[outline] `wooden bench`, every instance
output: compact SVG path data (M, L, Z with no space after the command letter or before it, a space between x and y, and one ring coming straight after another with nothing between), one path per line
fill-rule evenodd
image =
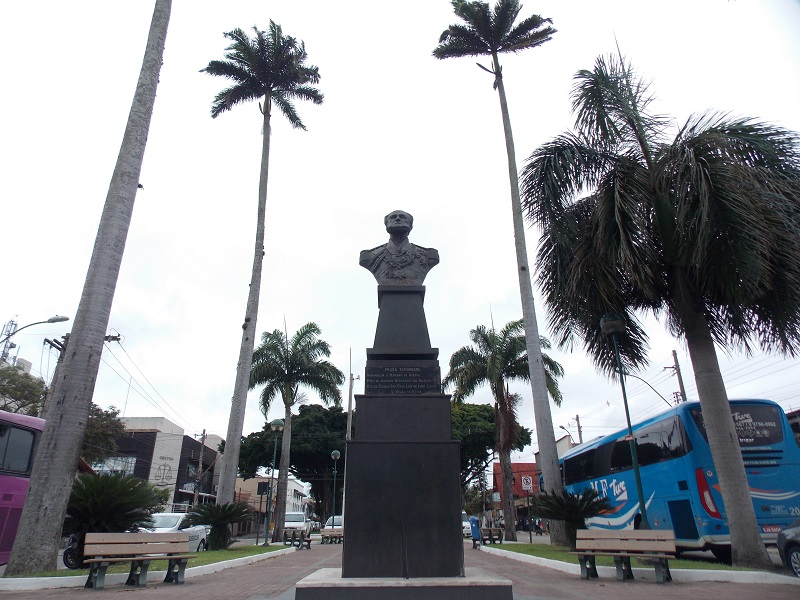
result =
M125 585L140 587L146 586L148 568L152 560L168 560L168 566L164 582L168 583L183 584L186 565L190 558L195 558L196 554L189 554L189 533L183 532L151 533L87 533L85 537L84 564L88 564L90 569L85 588L104 589L106 571L111 563L130 562L130 571Z
M325 544L326 543L331 544L338 543L342 543L343 539L343 529L322 529L320 532L322 537L321 544Z
M493 544L498 543L502 544L504 537L504 530L501 528L481 528L481 543L485 545L486 543Z
M651 560L655 570L656 582L661 583L672 580L667 559L675 555L676 551L674 532L662 530L603 530L577 530L576 551L571 554L577 554L581 568L581 579L598 578L595 562L595 556L612 556L615 564L617 581L634 580L630 561L631 557Z
M297 546L301 551L304 547L310 550L311 539L310 535L306 537L305 531L301 530L283 530L283 544L289 546Z

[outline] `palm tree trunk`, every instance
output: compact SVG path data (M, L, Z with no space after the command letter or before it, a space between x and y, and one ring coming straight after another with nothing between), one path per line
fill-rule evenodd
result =
M511 460L511 442L509 433L513 427L513 417L507 407L499 404L497 413L499 422L497 450L501 467L502 507L504 518L505 540L516 541L515 514L513 491L513 470ZM505 402L509 402L506 397Z
M288 402L284 399L285 405L284 428L282 437L280 462L278 482L276 490L275 517L275 525L272 542L281 541L283 528L285 522L286 506L288 495L288 481L292 428L292 404L290 399ZM290 398L295 397L291 394Z
M260 297L265 235L265 217L267 196L271 129L269 100L265 98L263 110L263 132L256 234L252 269L245 316L242 326L242 335L234 389L224 452L218 486L216 502L220 504L231 502L234 496L247 398L256 334L256 327Z
M701 309L692 308L700 303L684 302L678 307L685 332L687 345L691 359L709 445L719 481L725 509L725 516L730 528L732 559L734 565L765 569L772 569L772 563L760 536L738 439L712 336Z
M53 382L53 394L48 410L48 419L37 452L28 492L15 542L6 571L7 576L28 572L55 570L63 522L78 463L115 290L130 224L156 93L171 9L171 0L156 0L142 65L116 165L111 180L81 298L69 339L69 346L59 370L59 378Z
M506 145L511 193L512 214L519 284L528 358L537 437L539 449L539 467L543 473L545 489L551 493L560 493L563 488L559 470L557 450L543 362L527 252L523 217L520 198L519 181L510 118L498 56L493 52L493 64L499 96ZM551 530L551 542L557 545L568 545L562 522L555 522Z

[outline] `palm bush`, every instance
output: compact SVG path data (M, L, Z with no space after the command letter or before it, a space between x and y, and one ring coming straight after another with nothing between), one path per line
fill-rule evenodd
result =
M586 520L596 516L612 509L610 502L606 497L601 497L593 488L585 488L580 494L574 494L564 490L560 493L549 494L545 491L533 498L532 509L540 516L552 520L563 521L571 549L575 551L577 533L577 529L586 529Z
M77 535L80 553L82 556L84 536L87 532L102 533L124 532L154 525L151 515L163 506L163 492L145 480L131 475L112 474L94 475L81 474L74 481L63 526L63 535Z
M211 526L211 531L208 538L209 550L227 549L231 544L233 540L231 533L231 524L247 520L251 515L251 510L246 502L234 502L222 504L206 504L196 505L189 514L187 520L190 525L202 524Z

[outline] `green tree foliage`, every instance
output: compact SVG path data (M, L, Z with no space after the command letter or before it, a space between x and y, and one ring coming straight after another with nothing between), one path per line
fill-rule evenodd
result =
M668 119L651 113L649 88L622 57L598 58L593 69L577 73L572 98L576 130L564 133L533 152L523 173L523 195L528 215L543 228L538 263L538 282L543 289L550 314L550 324L561 345L570 345L577 336L603 372L615 373L615 354L601 334L600 319L608 311L627 316L628 328L618 341L626 368L633 369L646 364L647 336L636 314L659 314L673 335L685 340L690 356L730 531L734 565L770 568L771 564L760 535L715 346L750 350L753 344L795 355L800 346L800 143L797 134L755 120L711 113L691 116L671 137Z
M90 408L88 421L84 436L83 447L80 456L90 465L101 463L116 452L117 448L116 440L125 434L125 426L119 418L120 410L112 406L106 411L93 403Z
M491 404L481 404L454 403L451 408L452 434L454 439L460 440L460 458L461 484L466 493L470 486L483 475L492 459L493 452L496 446L496 435L495 410ZM529 429L516 424L518 429L514 436L516 441L511 450L520 451L531 444L532 437Z
M32 416L36 416L45 398L47 388L41 379L34 377L20 369L9 366L0 368L0 410Z
M232 43L226 50L225 60L212 60L202 71L214 76L223 77L233 82L231 86L219 92L212 103L212 119L244 102L258 100L262 119L262 145L259 177L256 234L250 282L227 433L228 451L222 460L217 495L217 503L225 503L233 500L248 387L250 381L262 276L271 133L271 118L273 105L277 106L294 128L306 129L293 106L293 100L308 100L316 104L322 104L323 94L315 87L320 78L318 67L306 64L307 56L304 43L284 34L280 26L271 21L267 32L253 28L255 36L251 38L239 28L224 34Z
M601 497L592 487L586 487L578 494L572 494L565 490L558 494L550 494L544 492L533 497L531 507L532 512L540 517L564 522L571 549L575 551L576 543L577 529L586 529L586 520L613 509L607 497Z
M63 535L77 534L82 556L83 540L86 533L112 533L123 532L153 525L151 515L163 506L163 492L143 479L129 475L113 474L93 475L81 474L74 481L67 508L66 517L63 524Z
M332 484L332 460L330 455L333 450L338 450L344 458L347 414L338 406L326 407L313 404L299 406L299 414L293 417L292 451L289 472L300 480L311 484L310 496L314 500L317 513L323 521L330 515ZM272 469L274 434L267 423L262 431L255 432L243 438L240 456L240 472L243 477L255 477L261 469ZM343 488L345 461L341 458L337 467L337 506L341 506ZM280 433L278 439L277 462L281 460Z
M249 519L252 513L250 508L246 502L235 502L237 503L213 504L202 504L196 505L187 517L187 524L192 525L211 525L211 530L208 541L210 550L216 550L227 549L231 544L233 540L231 533L231 525Z
M332 506L333 480L333 461L330 453L336 449L342 454L337 463L336 507L342 507L345 469L345 444L347 413L339 405L326 408L320 405L307 405L300 407L298 415L293 418L293 439L290 472L301 480L311 484L311 495L315 502L317 513L323 522L328 517Z
M321 330L312 321L299 329L290 339L284 331L265 332L262 336L262 342L253 354L250 387L264 386L260 396L262 413L266 416L274 399L280 396L284 406L284 425L276 498L286 498L288 475L291 462L292 426L293 419L292 408L306 397L300 391L301 386L316 391L323 403L339 405L341 398L339 386L345 382L344 374L330 362L324 359L330 356L330 345L319 337ZM275 512L276 525L273 535L273 542L282 539L282 526L285 514L285 502L277 502Z

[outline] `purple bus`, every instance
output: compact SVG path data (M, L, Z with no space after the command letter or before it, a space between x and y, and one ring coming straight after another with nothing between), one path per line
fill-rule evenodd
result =
M7 564L18 527L27 491L36 449L46 421L36 417L0 411L0 565Z

